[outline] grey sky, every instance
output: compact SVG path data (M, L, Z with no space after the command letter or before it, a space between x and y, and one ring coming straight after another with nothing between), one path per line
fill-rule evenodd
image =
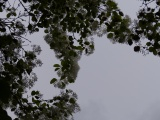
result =
M95 38L95 42L96 48L94 54L87 57L83 56L79 63L81 68L78 77L77 81L73 84L68 87L72 89L78 94L79 103L81 107L81 112L75 115L75 120L139 120L159 120L160 118L159 112L160 108L160 79L159 81L160 76L159 72L160 64L160 59L152 55L143 56L142 54L135 53L132 47L125 45L115 44L114 46L105 36L101 38ZM55 93L55 89L51 86L48 85L50 79L55 76L52 65L58 61L54 58L54 54L49 48L44 41L40 43L43 47L42 55L40 57L43 61L43 68L39 69L36 69L40 81L35 87L39 89L44 93L45 97L51 97ZM116 0L124 13L129 14L134 19L136 15L136 12L140 6L140 2L136 0ZM37 41L37 39L42 39L42 36L35 35L36 37L35 44Z
M75 120L97 120L99 117L99 120L159 120L160 118L159 112L160 108L160 79L159 81L160 76L159 71L160 63L160 59L152 55L143 56L142 54L134 53L133 48L126 45L120 45L118 44L114 45L109 42L104 35L104 38L99 38L95 40L96 49L94 54L88 57L83 57L80 62L81 69L79 75L78 79L73 87L79 96L79 102L81 106L82 111L75 116ZM116 0L119 4L120 8L125 12L123 13L129 14L134 19L136 15L136 12L141 4L139 1L133 0Z
M160 67L160 58L152 55L143 56L142 54L134 52L132 47L126 45L118 44L112 44L105 36L101 38L95 38L95 45L96 49L93 55L87 56L83 56L79 63L81 68L78 77L77 81L73 84L68 87L72 89L78 94L78 101L81 107L81 111L74 116L75 120L160 120L160 113L159 115L160 107L160 73L159 75ZM53 51L50 50L48 45L42 40L43 34L38 33L34 35L29 37L29 38L37 43L38 39L43 50L40 57L44 63L42 67L35 70L38 76L39 80L35 85L35 89L41 90L45 97L49 98L58 93L59 90L55 89L52 85L49 86L49 82L51 78L55 77L53 65L58 62L55 58ZM116 0L124 13L129 14L134 19L136 15L136 11L139 9L140 1L136 0Z
M103 117L99 120L140 120L139 118L144 118L143 116L149 116L148 112L153 115L156 110L160 108L154 104L158 105L160 98L159 94L160 90L159 86L160 84L159 77L160 77L158 69L159 69L159 61L158 57L154 57L150 55L146 56L140 55L142 54L134 53L132 48L128 46L124 45L113 45L103 39L101 42L96 44L97 48L94 54L88 58L84 58L80 61L81 67L78 79L73 87L79 96L79 100L82 110L82 112L78 114L76 120L92 120L98 116ZM91 111L97 111L90 116ZM92 119L88 119L89 116ZM152 118L147 120L153 120ZM145 120L147 119L140 119ZM152 108L152 110L149 109Z

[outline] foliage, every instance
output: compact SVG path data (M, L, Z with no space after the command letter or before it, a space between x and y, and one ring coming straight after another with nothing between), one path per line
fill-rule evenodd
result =
M104 35L114 43L124 43L130 45L135 44L134 51L146 54L150 52L156 55L160 55L159 29L160 23L159 24L160 14L160 2L153 0L142 0L142 5L137 15L137 20L132 20L120 10L115 2L111 0L13 0L15 1L7 0L0 0L0 7L1 16L0 21L0 114L0 119L10 120L11 118L6 111L7 108L11 109L17 116L16 120L20 119L23 120L43 120L41 119L50 120L66 120L72 118L72 114L80 110L76 101L78 96L72 91L65 88L67 84L75 82L79 69L78 61L84 52L87 55L93 54L94 49L94 44L92 36L96 35L100 37ZM59 78L53 78L49 83L63 90L59 96L55 96L51 99L45 100L40 92L33 90L29 96L28 89L32 88L37 79L36 75L33 71L34 68L43 64L37 57L41 51L40 46L32 45L32 50L26 50L25 44L32 42L25 37L25 36L39 31L39 29L43 29L45 34L44 39L50 47L55 53L56 57L60 60L60 64L54 64L55 72L57 72ZM150 6L151 2L154 2L154 6Z

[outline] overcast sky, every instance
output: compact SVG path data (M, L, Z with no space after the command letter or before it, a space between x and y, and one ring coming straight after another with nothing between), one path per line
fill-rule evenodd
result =
M95 47L96 49L93 55L87 56L83 56L79 63L81 68L79 73L78 78L75 83L68 87L72 89L78 94L78 101L81 107L81 111L74 116L75 120L160 120L160 73L160 58L152 55L143 56L142 54L134 52L132 47L126 45L118 44L112 44L105 36L101 38L95 38ZM34 40L36 44L38 39L39 40L43 50L40 57L44 63L42 68L38 68L35 70L38 76L39 80L35 86L35 89L40 89L46 98L49 98L58 93L56 89L52 85L49 86L49 82L51 78L55 77L53 65L58 62L55 58L53 51L50 50L48 45L42 40L43 34L38 33L38 34L29 37ZM124 13L130 15L132 19L136 17L136 12L141 4L139 0L116 0Z
M125 45L116 44L112 44L105 37L101 38L95 38L96 49L93 55L86 57L85 56L79 61L81 68L76 83L71 86L77 93L79 97L79 101L81 108L81 112L75 115L75 120L160 120L160 73L159 75L160 67L160 58L152 55L143 56L142 54L134 52L132 47ZM136 0L116 0L119 4L120 8L127 14L134 18L136 17L136 13L140 6L140 1Z

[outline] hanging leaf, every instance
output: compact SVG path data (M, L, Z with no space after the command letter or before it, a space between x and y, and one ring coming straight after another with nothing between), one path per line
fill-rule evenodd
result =
M54 67L60 67L60 65L58 64L54 64Z
M106 36L110 39L113 38L113 33L110 33Z
M54 78L50 81L50 84L54 84L57 80L58 79Z
M139 52L140 50L140 46L135 46L134 49L135 52Z

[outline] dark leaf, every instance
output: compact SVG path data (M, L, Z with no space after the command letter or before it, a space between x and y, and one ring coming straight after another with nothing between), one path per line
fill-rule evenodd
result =
M139 52L140 50L140 46L135 46L134 49L135 52Z
M58 79L54 78L50 81L50 84L52 84L56 82L57 80Z

